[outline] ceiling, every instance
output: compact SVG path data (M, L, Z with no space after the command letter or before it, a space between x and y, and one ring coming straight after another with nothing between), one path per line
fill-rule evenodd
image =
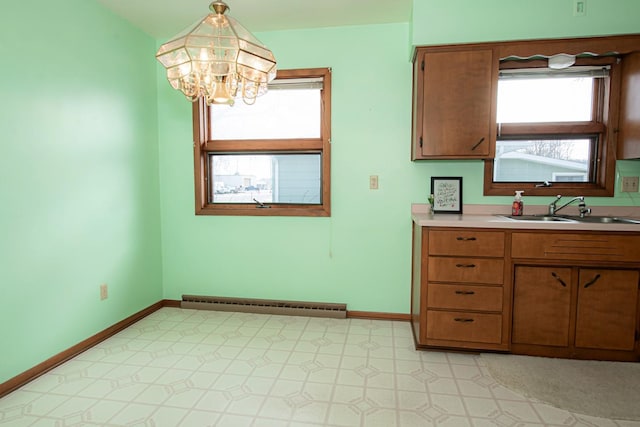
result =
M225 0L229 7L229 15L235 18L249 31L254 32L342 26L409 22L411 16L412 0L260 0ZM210 0L97 0L105 6L155 38L160 39L170 38L209 13Z

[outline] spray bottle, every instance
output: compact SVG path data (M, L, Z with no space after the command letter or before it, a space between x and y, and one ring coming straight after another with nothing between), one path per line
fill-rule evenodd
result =
M525 191L515 191L515 196L514 200L512 204L512 216L519 216L523 215L523 208L522 193Z

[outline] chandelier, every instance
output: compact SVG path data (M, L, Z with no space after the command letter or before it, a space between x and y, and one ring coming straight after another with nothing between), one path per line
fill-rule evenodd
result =
M253 104L258 96L266 93L268 83L276 77L276 62L273 53L233 18L224 14L229 8L223 1L214 1L209 6L211 13L160 47L156 55L157 60L166 68L167 78L173 88L182 91L191 102L203 97L208 105L215 104L233 104L235 98L242 98L246 104Z

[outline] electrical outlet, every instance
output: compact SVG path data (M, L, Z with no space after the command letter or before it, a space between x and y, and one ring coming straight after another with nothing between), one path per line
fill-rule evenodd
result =
M621 191L624 192L638 192L639 184L639 177L637 176L624 176L626 177L622 177L622 186Z
M108 285L105 283L104 283L100 285L100 299L102 300L106 300L108 297Z
M378 184L378 175L371 175L370 178L370 189L375 190L379 189Z
M573 0L573 16L585 16L586 14L586 4L587 0Z

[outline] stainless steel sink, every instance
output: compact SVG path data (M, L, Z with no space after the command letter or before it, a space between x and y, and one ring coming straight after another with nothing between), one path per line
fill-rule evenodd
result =
M611 223L636 224L640 224L640 220L631 218L618 217L608 216L587 216L583 217L569 217L572 219L579 222L594 223Z
M640 224L640 220L638 219L612 216L587 216L583 217L577 216L555 215L524 215L520 216L498 215L497 216L517 221L541 221L570 222L574 223L578 222L583 223L600 223L623 224Z
M519 221L545 221L568 222L576 222L576 221L561 216L549 215L526 215L518 216L500 215L496 215L508 219Z

